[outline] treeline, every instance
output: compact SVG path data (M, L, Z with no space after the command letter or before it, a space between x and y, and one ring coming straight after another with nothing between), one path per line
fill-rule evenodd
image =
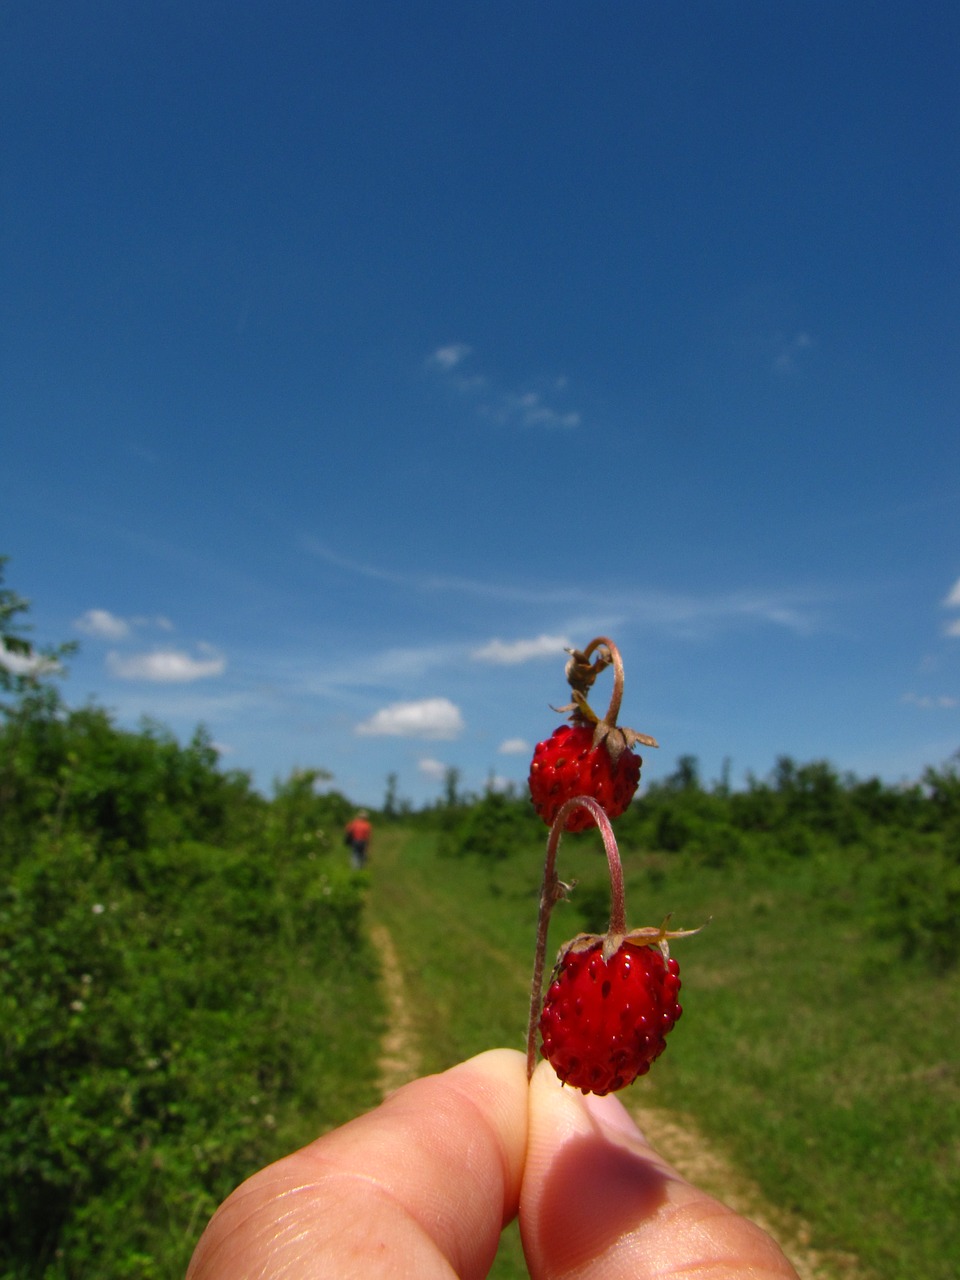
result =
M247 1174L373 1102L380 1007L375 965L361 927L366 878L350 871L339 839L351 805L336 792L319 792L317 771L295 774L264 799L241 773L223 771L203 730L184 746L153 723L133 732L119 729L102 708L67 708L53 683L60 656L39 657L26 645L4 643L0 675L0 1169L0 1274L9 1280L182 1276L199 1232L218 1202ZM26 604L0 590L0 637L23 641L15 625Z
M824 880L846 894L857 893L865 914L878 930L898 939L901 953L940 971L960 962L960 753L942 767L929 767L917 783L902 787L840 774L825 760L801 765L782 756L766 779L748 778L744 788L733 790L727 777L705 786L695 757L681 756L672 775L650 785L614 825L621 850L680 857L718 868L744 861L810 860L822 869ZM440 852L505 859L521 844L544 839L545 830L527 798L491 789L480 799L449 801L417 817L440 828Z
M960 755L942 768L928 768L919 782L908 786L891 786L876 778L863 781L851 774L841 775L825 760L800 765L783 755L765 780L749 776L745 787L734 791L726 778L706 788L701 781L696 757L683 756L671 776L648 787L642 801L631 810L630 834L667 852L693 848L719 864L737 854L747 836L762 844L765 836L774 840L777 849L799 858L813 852L819 840L826 839L842 847L874 841L884 833L931 835L960 862L960 775L957 770Z

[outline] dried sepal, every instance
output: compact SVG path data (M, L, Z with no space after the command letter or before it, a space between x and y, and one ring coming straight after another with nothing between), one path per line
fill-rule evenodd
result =
M589 691L600 672L613 663L614 659L606 644L600 644L595 660L591 663L588 654L581 650L569 648L565 650L570 656L565 669L566 678L575 694L585 695Z
M659 926L647 926L625 931L608 930L605 934L581 933L576 935L561 946L558 952L554 968L555 973L569 954L590 950L600 942L602 959L607 964L624 942L659 948L666 962L670 957L669 943L676 939L693 936L702 931L703 925L693 929L668 929L671 916L667 915Z

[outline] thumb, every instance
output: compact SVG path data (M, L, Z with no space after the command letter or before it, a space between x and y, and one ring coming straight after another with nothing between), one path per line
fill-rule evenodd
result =
M774 1241L757 1226L681 1178L647 1143L623 1106L612 1096L596 1098L562 1086L548 1063L540 1063L531 1083L527 1157L520 1204L520 1226L532 1280L655 1280L658 1276L679 1280L709 1273L713 1280L796 1280L796 1273Z

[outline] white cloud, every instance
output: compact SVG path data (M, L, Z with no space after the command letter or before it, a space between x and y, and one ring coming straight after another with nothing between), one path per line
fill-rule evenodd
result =
M421 758L418 763L418 769L423 775L432 781L441 781L445 778L447 770L447 766L442 762L433 758Z
M545 657L558 657L566 649L571 647L571 643L566 637L543 634L533 639L523 639L510 642L494 639L485 645L473 651L471 657L477 661L501 665L514 665Z
M107 665L111 674L120 679L129 680L143 680L158 683L183 683L222 675L226 668L226 660L209 646L199 646L205 656L195 657L176 649L157 650L147 653L124 655L112 650L107 657Z
M948 637L955 638L960 638L960 618L949 623L945 628L945 633Z
M128 618L123 618L103 609L90 609L74 621L73 626L82 633L92 637L117 641L128 638L132 633L134 628L150 628L170 632L174 630L172 622L164 616L160 615L153 617L139 616Z
M943 601L944 607L953 608L960 608L960 580L959 578Z
M130 624L125 620L104 609L89 609L82 616L74 621L74 627L85 635L113 640L119 640L128 636L130 632Z
M465 727L460 709L447 698L438 697L406 702L395 702L379 710L372 717L356 726L355 733L362 736L389 736L423 738L438 740L451 740L457 738Z
M18 676L26 675L30 676L51 674L62 669L57 661L32 652L28 654L23 654L7 650L0 641L0 665L13 675Z
M931 696L927 695L918 695L912 692L903 695L901 701L906 704L913 705L922 709L953 709L960 705L959 699L946 695Z
M531 748L529 744L525 739L519 738L510 738L502 742L498 749L499 753L507 755L515 754L524 755L530 752Z
M455 368L471 353L472 349L469 345L462 343L454 343L437 348L428 359L428 364L445 371L449 371Z
M477 413L500 425L518 423L525 426L572 430L581 425L581 414L573 410L561 410L546 402L541 391L497 388L482 372L463 377L460 367L473 350L469 345L462 343L451 343L435 349L425 362L427 366L445 375L445 381L462 393L474 395ZM547 384L539 380L551 398L563 395L567 388L567 377L560 375ZM485 393L489 393L490 399L479 399Z
M581 418L578 412L562 413L544 404L540 395L535 392L528 392L518 396L506 396L505 402L508 412L505 416L517 415L524 425L531 426L557 427L571 429L580 425Z

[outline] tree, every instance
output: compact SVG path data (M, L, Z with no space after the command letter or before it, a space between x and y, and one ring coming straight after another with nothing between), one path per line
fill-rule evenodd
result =
M52 648L37 649L26 636L30 628L18 621L18 616L29 612L30 602L3 585L5 566L10 557L0 556L0 690L14 694L18 698L26 694L39 692L48 676L64 674L63 660L77 651L76 643L68 643ZM12 705L0 703L0 711L9 714Z
M445 770L444 779L444 806L449 809L456 808L460 802L458 790L460 779L460 770L452 765Z
M51 648L37 649L26 636L30 629L18 619L29 611L29 602L11 589L2 585L7 556L0 556L0 693L13 694L13 701L0 700L0 724L6 721L6 728L0 740L0 814L8 808L16 791L22 746L29 732L38 728L42 731L53 724L61 706L58 692L50 682L50 677L64 674L63 660L76 651L76 644L70 643Z
M386 790L383 805L383 813L385 818L394 818L397 814L398 804L397 793L398 775L394 772L387 774L386 785Z
M697 757L691 754L685 754L678 757L676 770L666 779L666 784L669 789L677 791L695 791L700 789L699 762Z

